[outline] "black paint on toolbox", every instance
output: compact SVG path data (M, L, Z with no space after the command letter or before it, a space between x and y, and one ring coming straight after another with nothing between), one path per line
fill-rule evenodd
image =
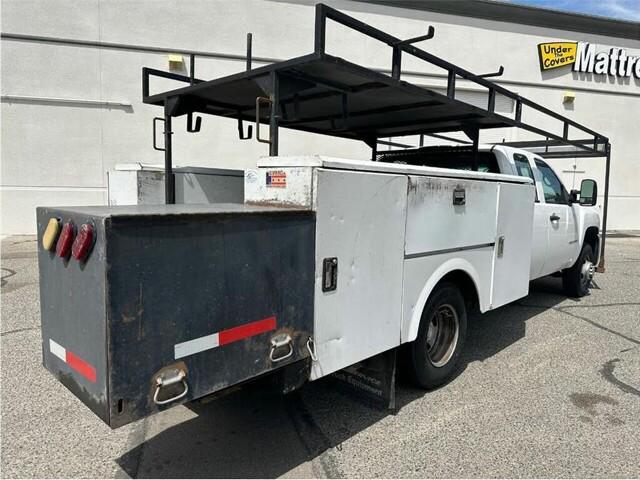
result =
M94 249L83 268L73 258L67 264L40 248L40 265L44 364L75 394L105 421L114 428L144 417L161 409L198 398L308 357L306 342L313 329L313 307L315 220L313 212L238 205L161 205L113 208L38 209L39 241L50 217L72 218L77 227L89 219L97 225L98 237ZM176 344L267 318L276 316L275 330L177 359L173 356ZM179 401L162 408L154 403L155 375L163 369L174 365L186 371L189 394ZM49 335L58 338L97 366L97 382L92 384L49 353L47 343ZM285 332L293 338L294 354L283 362L274 363L269 358L272 338Z

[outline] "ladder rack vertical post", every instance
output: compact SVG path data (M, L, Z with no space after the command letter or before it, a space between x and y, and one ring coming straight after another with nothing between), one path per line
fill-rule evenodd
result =
M401 75L401 59L402 51L398 46L393 47L392 66L392 78L399 80Z
M315 29L315 37L314 48L316 53L325 54L326 23L326 10L325 6L321 4L316 4Z
M279 80L277 72L271 72L271 106L270 119L269 138L269 156L278 156L278 152L279 134L278 130L279 126L280 110Z
M246 69L247 71L251 70L252 66L252 33L247 33L246 57Z
M165 106L164 129L164 139L165 167L164 174L165 172L165 204L175 204L175 182L172 167L172 120L170 115L166 106Z
M456 74L454 70L449 70L448 74L447 89L447 94L448 98L453 99L455 98L455 86Z
M609 196L610 163L611 155L611 144L607 143L605 146L606 152L605 179L604 201L603 208L602 230L601 241L601 246L599 263L597 269L599 273L605 273L605 247L607 231L608 202Z

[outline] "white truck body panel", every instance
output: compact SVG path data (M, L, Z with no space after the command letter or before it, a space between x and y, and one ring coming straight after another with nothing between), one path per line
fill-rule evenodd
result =
M502 253L500 248L494 248L492 289L491 294L491 308L496 308L528 294L529 272L530 268L532 247L533 213L532 205L535 195L532 185L527 196L520 185L501 183L499 187L499 193L496 236L498 244L503 240Z
M487 244L495 242L496 216L498 183L494 182L463 179L453 179L410 175L408 199L408 212L406 232L406 255L414 255ZM454 189L463 189L466 197L465 205L453 205Z
M354 161L315 156L311 157L277 157L261 159L257 169L245 171L245 201L249 203L310 208L316 212L316 262L314 340L317 361L313 362L311 379L317 379L416 338L423 306L432 290L446 274L457 271L469 276L476 288L481 311L486 311L526 295L528 291L534 188L531 181L524 177L364 161ZM338 257L338 288L324 293L322 286L323 259ZM465 205L454 205L454 190L464 190ZM497 254L496 244L503 235L505 241L502 256Z
M401 332L401 339L402 343L413 341L417 336L422 312L430 294L441 279L450 272L463 271L471 278L476 288L480 310L484 312L490 309L492 260L493 246L486 246L475 249L461 250L427 256L406 259L404 264L403 301L403 312Z
M314 338L318 361L313 363L312 379L321 377L399 345L403 278L404 234L406 214L407 176L321 169L316 169L316 266ZM338 257L338 288L331 292L322 292L322 260L329 257Z

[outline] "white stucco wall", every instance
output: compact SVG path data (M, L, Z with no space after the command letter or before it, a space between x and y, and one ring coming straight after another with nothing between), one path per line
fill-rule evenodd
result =
M141 103L141 67L168 69L167 54L160 53L2 39L2 56L1 234L32 233L35 229L35 207L41 205L71 205L107 203L106 172L118 163L163 163L163 155L151 147L151 121L162 109ZM632 79L619 80L593 75L576 74L565 68L543 74L539 71L536 44L555 40L586 41L596 44L599 52L612 46L625 48L628 54L640 56L640 41L393 8L340 0L325 2L403 39L424 33L428 24L436 27L436 37L420 46L476 73L495 71L500 64L505 65L504 86L610 137L613 145L609 229L640 229L640 176L638 166L638 139L640 120L640 81ZM2 0L2 32L163 48L244 54L246 33L253 32L253 55L285 59L313 51L314 2L302 0L175 0ZM206 117L200 134L185 133L185 118L174 119L174 164L246 168L267 152L265 144L238 140L235 121ZM328 31L327 51L369 67L390 68L391 53L388 47L334 25ZM280 154L315 153L352 158L369 158L369 149L361 143L281 130ZM603 186L604 160L580 159L551 162L562 175L568 187L585 175L597 178ZM244 62L197 57L196 77L209 79L244 70ZM406 58L402 69L432 73L436 76L404 76L409 81L429 85L443 85L437 70ZM528 134L514 130L483 133L481 141L526 139ZM576 91L576 100L569 110L562 105L563 91ZM94 101L86 104L48 100L43 97ZM498 99L498 108L508 112L513 106ZM481 99L484 93L464 92L470 98ZM170 85L152 84L152 90Z

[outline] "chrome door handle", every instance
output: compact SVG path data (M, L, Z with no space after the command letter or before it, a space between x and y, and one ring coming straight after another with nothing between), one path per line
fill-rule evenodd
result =
M549 220L553 222L555 221L559 221L560 219L560 218L557 214L553 213L549 218L551 219Z

